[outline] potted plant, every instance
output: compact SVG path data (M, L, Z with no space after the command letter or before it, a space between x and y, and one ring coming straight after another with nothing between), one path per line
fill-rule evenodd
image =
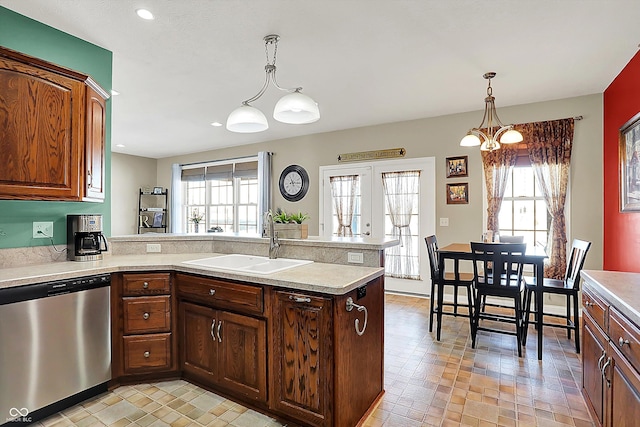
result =
M193 223L194 225L194 232L197 233L199 232L199 224L204 218L204 214L199 212L197 208L192 211L190 216L189 217L189 221Z
M277 234L279 238L302 239L306 239L308 236L308 225L302 223L307 219L309 219L309 215L301 212L289 214L279 208L274 212L270 210L274 223L274 230ZM270 230L267 224L265 224L267 232L267 236L270 236Z

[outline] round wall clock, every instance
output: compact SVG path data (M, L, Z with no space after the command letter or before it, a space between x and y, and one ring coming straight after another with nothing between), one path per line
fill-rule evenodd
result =
M285 168L280 175L279 184L279 188L282 195L287 201L300 201L306 194L309 187L309 178L305 169L298 165L290 165Z

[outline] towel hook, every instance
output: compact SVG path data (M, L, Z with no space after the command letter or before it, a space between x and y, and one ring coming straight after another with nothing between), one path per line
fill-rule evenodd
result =
M365 306L361 305L355 304L351 296L347 298L346 305L346 309L348 312L352 311L354 307L360 312L364 311L365 316L363 326L361 331L359 328L359 319L355 319L355 327L356 333L360 336L362 336L366 330L368 318L368 312Z

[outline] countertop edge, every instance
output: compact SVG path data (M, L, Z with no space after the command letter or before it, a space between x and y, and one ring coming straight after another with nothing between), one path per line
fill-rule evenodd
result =
M0 277L0 290L38 283L68 279L92 275L126 272L159 271L170 271L239 281L270 286L331 295L343 295L384 274L384 267L358 267L335 264L314 263L277 273L262 275L205 268L183 263L183 261L202 258L204 254L196 253L160 257L148 256L133 256L123 255L106 257L101 261L77 262L71 261L60 263L33 265L15 268L13 277ZM334 282L333 286L323 285L323 279L316 274L319 269L327 272L326 282ZM207 254L212 257L224 254ZM54 270L46 271L48 265ZM7 275L6 269L2 274ZM169 261L168 258L177 258Z
M597 270L582 270L581 275L584 281L583 286L595 291L598 295L605 299L609 304L635 324L640 326L640 273L620 272Z

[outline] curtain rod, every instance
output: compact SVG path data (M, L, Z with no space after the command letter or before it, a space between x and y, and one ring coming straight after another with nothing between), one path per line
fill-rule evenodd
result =
M201 162L197 162L180 164L181 167L192 167L205 166L223 163L231 163L236 160L251 159L256 159L257 161L258 155L256 154L254 155L250 155L238 157L222 159L218 160L213 160Z

